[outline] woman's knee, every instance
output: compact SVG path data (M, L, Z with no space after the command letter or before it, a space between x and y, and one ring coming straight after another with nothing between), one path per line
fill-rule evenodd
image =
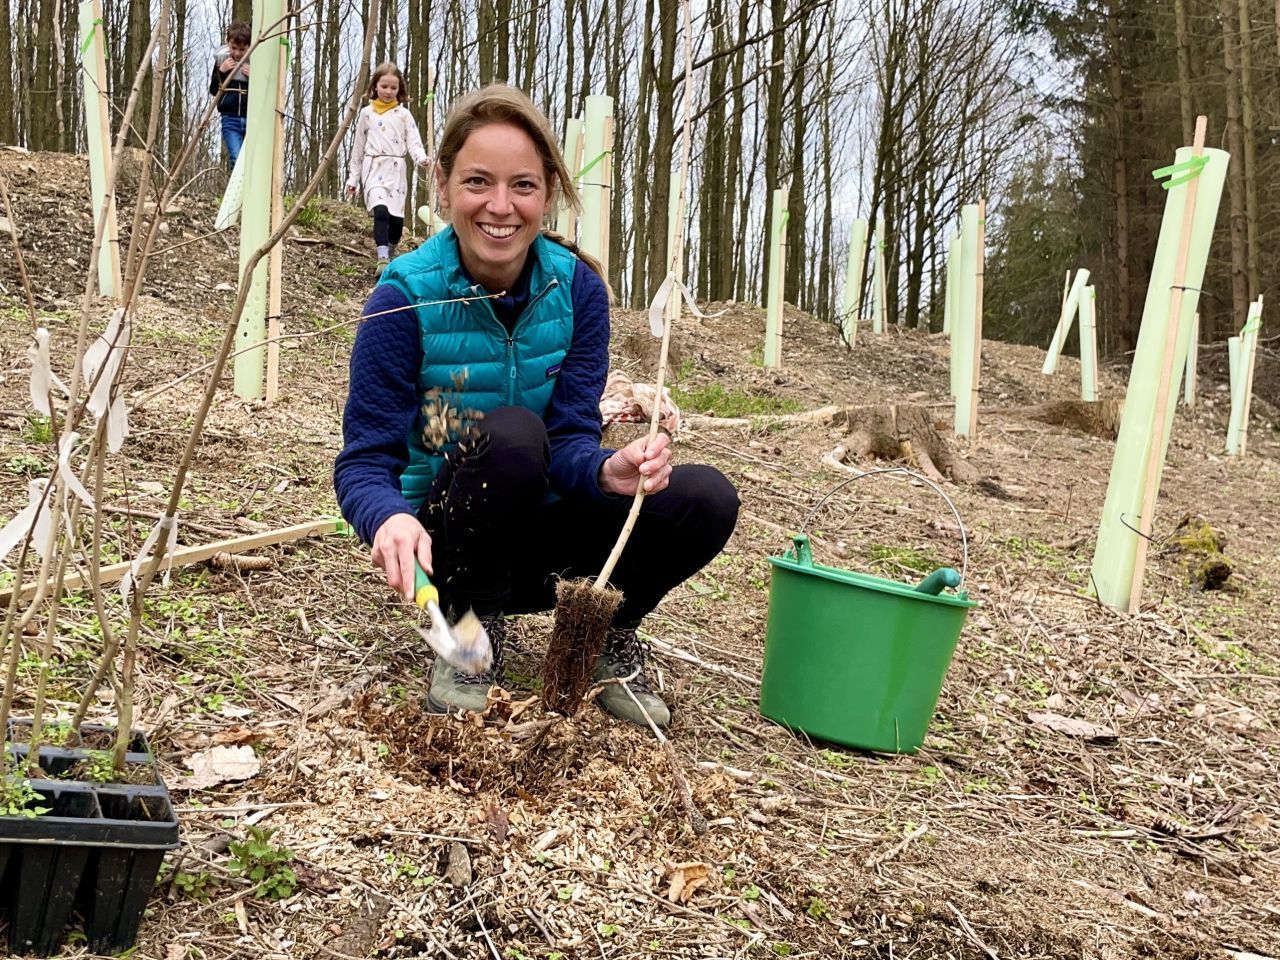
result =
M670 482L685 502L685 516L706 530L709 537L717 540L722 547L735 528L740 505L738 492L731 482L716 468L701 463L675 466Z
M540 417L524 407L509 406L490 411L478 424L474 442L476 455L503 463L504 469L525 479L531 474L545 476L549 468L550 456L546 427Z

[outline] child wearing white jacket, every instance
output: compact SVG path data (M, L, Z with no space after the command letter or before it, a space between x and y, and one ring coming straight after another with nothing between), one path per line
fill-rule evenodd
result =
M369 104L361 110L357 120L355 141L351 156L346 192L353 197L363 183L365 205L373 217L373 231L378 260L377 271L379 275L395 253L402 234L408 186L403 156L407 153L418 166L427 167L430 163L416 124L407 106L408 98L403 77L398 67L391 63L383 63L373 72L368 89Z

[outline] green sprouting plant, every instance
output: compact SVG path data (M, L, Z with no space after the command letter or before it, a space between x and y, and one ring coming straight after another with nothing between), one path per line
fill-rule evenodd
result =
M422 888L435 884L436 877L429 873L424 872L420 866L407 857L397 855L393 852L388 852L384 858L384 862L392 868L393 876L398 879L408 879L413 887Z
M298 227L305 229L319 229L325 226L330 222L330 218L318 198L311 198L298 212L295 222ZM295 202L295 198L286 196L285 201L286 208L291 208Z
M114 760L112 751L102 750L86 750L84 759L80 763L80 773L83 778L99 783L108 783L115 777Z
M295 857L289 848L273 846L270 841L275 829L253 826L249 826L245 840L230 843L229 848L233 858L228 865L229 872L257 884L254 895L272 900L284 899L292 895L297 886L297 875L288 865Z
M43 473L48 469L45 463L41 458L28 454L19 454L8 459L5 463L5 469L8 473L21 476L35 476Z
M825 901L815 896L810 896L805 912L811 918L815 920L821 920L826 918L829 914L829 908Z
M187 873L183 871L178 871L174 878L174 885L183 895L201 902L208 902L210 894L209 888L214 880L207 870L196 873Z
M826 748L820 751L818 756L823 764L836 770L847 770L851 768L855 765L855 759L849 755Z
M35 444L50 444L53 438L50 418L32 413L28 414L27 421L21 432L21 439L27 442Z
M37 804L46 798L32 787L29 780L10 777L5 778L0 788L0 816L18 816L33 819L49 812L51 808Z
M606 938L610 938L615 936L620 932L621 928L619 925L611 923L600 923L598 926L598 931L601 937Z

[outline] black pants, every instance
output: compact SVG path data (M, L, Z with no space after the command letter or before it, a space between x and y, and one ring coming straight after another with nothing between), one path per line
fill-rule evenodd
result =
M479 614L536 612L554 608L557 578L597 577L617 537L632 503L632 497L612 497L606 502L562 499L547 503L549 447L542 419L522 407L503 407L486 415L478 435L461 443L445 460L418 515L433 540L433 559L443 603L462 609L473 607ZM625 596L614 625L631 628L652 610L667 592L699 570L721 551L736 523L739 501L736 490L718 470L704 465L674 466L667 489L645 497L639 517L610 581Z
M373 208L373 230L375 246L396 245L400 242L403 230L404 218L392 216L385 205L379 205Z

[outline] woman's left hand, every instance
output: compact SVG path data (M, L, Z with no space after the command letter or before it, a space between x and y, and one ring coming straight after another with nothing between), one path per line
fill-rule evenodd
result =
M616 495L633 496L639 484L643 479L646 496L667 488L672 469L670 461L669 435L660 432L650 446L647 436L639 438L616 452L603 462L599 475L599 485L602 491Z

